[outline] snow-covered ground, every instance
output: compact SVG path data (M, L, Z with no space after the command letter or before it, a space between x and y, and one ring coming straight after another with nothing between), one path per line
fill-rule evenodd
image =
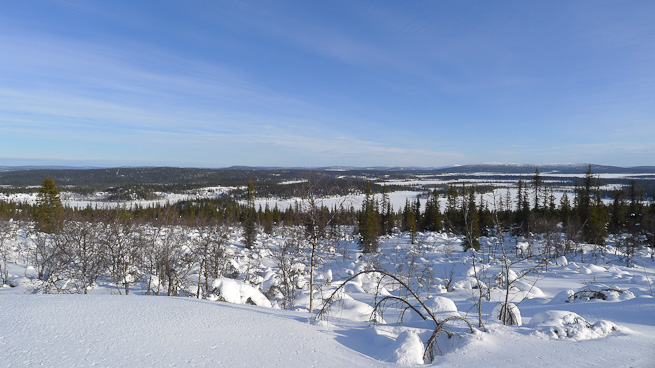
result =
M5 367L165 367L370 367L383 366L381 362L357 353L339 341L339 331L309 323L306 314L185 298L127 297L100 295L1 295L0 308L3 316L0 322L0 366Z
M88 206L95 208L105 209L121 207L128 208L134 208L134 206L149 207L160 205L173 204L178 202L202 199L211 199L224 195L237 188L233 187L228 187L214 186L191 190L185 193L180 193L158 192L153 193L156 199L150 200L137 199L133 200L109 200L109 193L105 192L99 192L89 195L81 195L63 190L59 192L63 205L72 208L84 208ZM11 193L13 194L0 193L0 200L10 202L33 204L37 203L37 193Z
M281 300L268 290L279 283L280 270L275 259L275 250L284 243L286 234L261 235L255 250L243 249L239 228L230 229L226 254L237 273L236 279L218 278L211 283L214 292L205 299L145 295L145 274L133 285L130 297L118 295L111 279L101 277L86 295L54 295L32 294L32 287L38 283L28 255L29 239L20 233L10 240L9 278L14 287L0 287L0 367L137 366L141 367L188 366L380 367L422 363L425 345L436 326L408 309L401 321L399 305L390 305L376 316L377 324L369 323L374 302L385 296L407 296L397 283L379 273L362 274L348 282L324 318L316 319L310 317L306 267L299 263L293 266L298 273L294 310L280 310ZM471 253L461 251L461 237L443 233L418 234L417 244L411 244L408 233L381 238L380 252L373 255L362 254L353 240L343 240L322 252L323 263L317 270L317 309L347 279L359 272L375 268L389 271L410 285L440 322L451 316L462 316L475 327L473 334L462 321L450 321L444 326L455 333L452 338L440 333L436 359L430 364L441 366L535 367L569 366L582 367L653 367L655 363L655 301L653 294L655 263L648 248L639 249L633 259L635 266L627 267L621 250L614 248L613 238L603 250L588 244L574 254L551 258L547 265L535 259L518 260L516 254L539 254L543 243L535 239L506 238L504 244L512 256L509 302L517 306L521 324L505 327L494 316L505 297L503 263L496 238L482 238L484 254L478 252L477 273L484 287L477 288ZM194 291L198 278L197 267L189 266L181 289ZM489 295L481 300L480 317L475 306L479 289ZM606 300L589 298L595 292L603 292ZM410 303L426 314L417 300L409 298ZM259 276L246 278L247 271ZM260 306L241 304L249 301Z

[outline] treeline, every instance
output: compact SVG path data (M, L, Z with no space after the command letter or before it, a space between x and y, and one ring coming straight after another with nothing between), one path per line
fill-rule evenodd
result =
M344 193L364 192L365 196L361 208L335 205L328 207L318 204L314 209L315 222L323 224L355 226L364 252L377 252L377 237L398 231L409 232L413 240L418 232L433 231L447 231L464 235L466 246L478 247L478 237L499 231L510 231L517 236L558 231L565 234L573 241L603 244L609 234L624 234L623 238L635 244L655 246L655 202L649 201L644 190L634 180L628 186L613 190L609 202L601 189L601 181L591 172L591 165L583 179L576 183L572 192L565 193L559 198L555 197L554 188L540 176L538 168L532 178L519 179L516 193L507 192L503 195L496 195L486 187L480 188L473 185L451 185L441 192L436 188L424 195L427 199L424 209L419 199L407 200L402 208L392 208L388 188L366 182L361 183L315 176L302 183L288 184L294 187L294 195L302 199L282 210L276 205L255 206L254 198L267 197L268 185L250 184L239 196L240 202L230 196L143 207L138 205L123 209L135 223L157 223L164 216L174 216L179 224L249 224L270 234L275 226L303 226L307 220L307 205L309 200ZM36 218L42 203L35 206L0 201L0 217L30 219ZM88 207L82 209L62 208L62 218L97 221L108 218L115 210ZM376 189L381 195L375 196Z
M544 181L537 168L534 176L526 180L519 179L516 195L512 195L509 190L503 195L485 194L487 188L480 192L475 186L450 186L442 196L436 189L427 194L427 204L423 210L419 199L407 200L403 208L395 213L391 207L386 190L382 190L382 200L378 202L368 186L362 210L357 214L362 247L366 251L373 252L377 251L377 236L391 234L395 229L410 232L413 243L417 232L445 230L454 233L464 235L465 247L479 248L479 237L509 231L518 236L528 236L533 234L561 232L572 242L584 242L592 244L604 245L609 233L619 235L623 246L633 249L642 245L655 247L655 201L648 201L645 190L632 181L628 187L612 190L610 204L605 203L600 181L592 172L590 166L582 181L575 183L573 192L564 194L557 200L553 188ZM445 208L441 208L439 199L445 197Z

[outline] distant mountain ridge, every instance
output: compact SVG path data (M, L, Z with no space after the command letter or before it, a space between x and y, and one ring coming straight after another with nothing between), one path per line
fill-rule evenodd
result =
M53 167L32 166L28 167L0 167L0 185L27 186L40 185L46 177L52 177L58 185L109 187L133 184L138 185L200 185L243 185L250 179L261 181L295 180L304 176L304 172L313 171L324 172L327 176L338 177L344 175L356 178L366 177L373 178L390 175L399 178L410 178L416 175L452 174L457 175L481 173L496 174L533 175L538 167L542 175L555 174L585 174L590 164L544 164L546 165L489 163L436 168L404 167L383 167L377 166L365 167L333 166L313 168L258 167L236 166L220 169L165 167L117 167L113 168ZM591 164L592 173L599 174L615 173L620 174L655 174L655 166L642 166L630 168Z

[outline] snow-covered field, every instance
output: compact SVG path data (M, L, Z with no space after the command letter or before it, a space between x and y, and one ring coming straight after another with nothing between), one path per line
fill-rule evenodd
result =
M309 323L306 314L185 298L127 297L104 295L1 295L0 306L3 317L0 323L0 366L5 367L165 367L370 367L381 366L380 362L357 353L339 341L339 331Z
M146 274L141 272L129 296L118 295L111 279L101 277L86 295L46 295L32 293L37 282L29 257L30 238L19 234L10 240L9 278L14 287L0 288L0 367L137 366L141 367L196 366L373 367L423 363L423 350L436 325L408 309L400 320L402 308L392 304L374 316L378 323L370 323L374 302L386 296L405 297L407 292L380 273L361 274L346 284L324 318L314 319L308 312L307 264L294 264L297 273L294 310L282 310L279 295L267 291L274 285L280 286L280 272L275 253L286 240L283 234L261 235L255 250L244 250L238 229L231 229L226 254L236 271L236 279L220 278L211 282L214 291L206 299L144 295ZM439 334L434 366L538 367L569 366L653 367L655 363L655 302L652 283L655 278L655 262L649 249L638 250L632 267L626 267L622 251L613 247L613 239L602 250L589 244L576 253L552 258L547 264L539 262L540 257L522 260L516 254L541 254L543 243L536 239L506 238L504 243L513 262L508 278L502 272L504 264L496 238L482 238L484 253L478 253L474 270L472 253L461 250L461 237L443 233L419 234L417 243L412 245L407 233L381 239L380 252L374 255L362 254L353 240L343 240L322 251L323 261L317 271L317 311L342 282L358 272L375 269L388 271L408 283L440 322L451 316L462 316L475 327L472 334L464 322L455 320L444 325L455 334ZM505 280L510 279L509 301L517 307L521 324L507 327L495 318L500 303L506 299ZM199 274L192 264L185 272L183 290L194 290ZM475 305L480 289L487 295L480 301L480 316ZM427 313L416 299L406 299L423 313ZM591 297L602 293L606 300ZM261 306L242 305L248 301Z
M132 200L122 200L120 201L108 200L109 193L105 192L97 192L91 195L81 195L63 190L60 193L61 200L63 205L72 208L84 208L88 206L94 208L107 209L121 207L130 209L136 206L145 207L178 203L178 202L202 199L212 199L224 195L237 188L229 187L214 186L191 190L185 193L180 193L158 192L153 193L157 199L149 200L138 199ZM0 200L9 202L24 203L32 205L37 204L37 192L33 193L11 193L13 194L0 193Z

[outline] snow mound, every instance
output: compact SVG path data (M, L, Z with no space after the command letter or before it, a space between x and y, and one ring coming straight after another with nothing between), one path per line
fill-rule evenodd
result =
M562 339L567 338L575 340L585 340L601 338L606 336L619 329L613 322L602 320L592 324L574 312L566 311L552 310L536 314L532 319L530 323L540 331L554 338Z
M545 298L546 296L544 292L532 282L532 283L520 280L516 280L512 285L522 292L527 293L527 298Z
M25 276L29 278L34 278L38 277L38 273L36 269L32 266L27 266L25 270Z
M564 256L560 256L560 257L556 259L555 263L560 266L565 266L569 264L567 258Z
M550 303L558 304L566 302L570 302L570 300L572 300L574 294L574 290L568 289L570 290L565 290L560 292L555 296L551 299Z
M367 292L362 288L362 283L354 280L353 281L349 281L344 287L345 292L348 293L361 293L363 294Z
M343 293L341 298L336 301L331 307L333 315L339 318L344 318L353 321L359 321L361 322L370 321L372 316L376 322L385 324L385 321L378 315L373 313L374 309L369 304L356 300L346 293Z
M398 346L393 353L393 361L399 364L406 365L424 364L423 355L425 347L423 343L418 335L415 331L409 330L401 333L396 339L396 345Z
M251 304L263 307L271 308L272 306L271 302L257 289L243 282L237 280L225 278L217 278L212 283L212 294L207 298L211 300L220 300L236 304Z
M527 242L518 242L516 245L516 247L521 253L522 254L530 249L530 244Z
M588 266L588 268L590 271L598 273L599 272L606 272L608 271L606 268L592 264Z
M448 316L460 316L456 305L453 300L442 296L437 296L426 301L425 300L425 304L435 315Z

